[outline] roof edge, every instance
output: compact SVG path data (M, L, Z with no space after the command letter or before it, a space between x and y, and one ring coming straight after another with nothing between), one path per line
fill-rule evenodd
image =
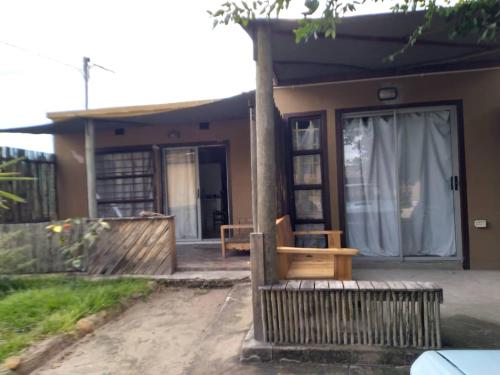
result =
M198 106L215 102L222 99L210 99L206 100L189 101L146 105L111 107L83 110L75 110L56 112L49 112L46 114L48 118L54 121L61 121L73 118L86 117L102 118L113 117L122 117L144 115L152 114L160 112L165 112Z

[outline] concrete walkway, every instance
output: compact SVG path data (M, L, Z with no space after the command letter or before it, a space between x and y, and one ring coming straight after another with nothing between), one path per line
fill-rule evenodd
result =
M243 364L239 362L240 346L251 324L251 297L249 283L243 283L230 288L218 289L168 288L152 295L147 302L138 303L125 312L119 319L102 327L67 350L36 373L40 375L53 374L95 375L110 374L346 374L408 374L408 368L392 368L289 363L265 363ZM500 347L500 272L408 270L378 270L355 270L355 278L367 280L425 280L434 281L442 285L445 291L445 303L442 307L444 344L454 347Z

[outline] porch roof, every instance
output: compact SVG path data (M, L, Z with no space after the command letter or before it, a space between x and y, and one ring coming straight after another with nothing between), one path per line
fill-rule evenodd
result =
M224 99L145 106L99 109L53 113L47 115L56 121L46 124L14 128L0 129L0 132L43 134L84 133L86 119L93 119L96 130L107 129L145 126L159 124L183 124L201 122L220 121L247 118L249 117L249 103L253 100L255 93L251 91Z
M251 22L246 30L256 45L256 25L269 23L271 30L271 39L273 54L273 67L276 83L282 86L323 82L330 82L394 76L496 67L500 66L500 38L494 43L477 43L474 36L450 40L444 20L439 18L434 21L431 29L411 48L391 62L386 60L386 57L402 48L415 28L422 24L424 15L423 11L406 14L395 14L391 13L346 17L338 25L336 39L327 38L320 36L316 39L312 38L307 42L296 43L293 30L298 27L298 20L270 20L259 19Z

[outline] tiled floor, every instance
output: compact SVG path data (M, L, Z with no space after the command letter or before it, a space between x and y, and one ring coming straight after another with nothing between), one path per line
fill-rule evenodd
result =
M250 270L250 257L248 251L230 251L226 252L226 258L222 258L220 243L209 243L185 244L177 243L177 271L210 271L233 270Z

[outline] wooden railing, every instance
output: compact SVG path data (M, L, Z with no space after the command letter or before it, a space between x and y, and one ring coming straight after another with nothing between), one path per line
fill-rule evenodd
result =
M291 280L281 282L276 285L260 287L264 341L276 344L330 344L353 345L373 345L399 347L430 348L441 348L440 319L440 305L443 301L443 291L437 284L426 282L395 282L316 280Z

